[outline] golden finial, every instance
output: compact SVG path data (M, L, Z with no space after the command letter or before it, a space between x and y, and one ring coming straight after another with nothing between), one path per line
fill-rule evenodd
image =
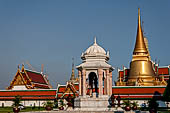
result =
M145 44L142 30L141 25L140 12L140 8L138 8L138 27L137 31L136 42L133 54L142 53L148 53L147 48L146 50L146 45Z

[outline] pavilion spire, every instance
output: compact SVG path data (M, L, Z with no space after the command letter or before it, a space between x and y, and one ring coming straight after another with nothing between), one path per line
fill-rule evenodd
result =
M94 45L97 45L96 36L94 38Z

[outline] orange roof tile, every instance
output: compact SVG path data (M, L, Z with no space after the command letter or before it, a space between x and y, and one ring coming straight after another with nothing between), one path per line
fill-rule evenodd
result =
M142 88L132 88L128 87L130 88L126 87L128 88L112 88L112 93L115 94L153 94L157 91L162 94L164 93L165 87L159 88L155 88L151 87L150 89L150 87L146 88L142 87L144 88L140 87Z
M59 86L58 91L58 93L64 93L66 89L66 86Z
M16 95L25 96L55 96L56 95L56 91L55 90L49 91L51 90L45 91L40 91L42 90L36 91L31 90L29 91L30 90L26 91L27 90L23 91L10 91L6 90L8 91L0 91L0 96L18 96Z
M42 74L30 71L26 70L27 73L29 77L32 81L33 82L37 83L46 84L46 83Z
M123 71L119 71L119 77L124 77L124 72Z
M169 68L159 68L158 71L159 75L169 75Z

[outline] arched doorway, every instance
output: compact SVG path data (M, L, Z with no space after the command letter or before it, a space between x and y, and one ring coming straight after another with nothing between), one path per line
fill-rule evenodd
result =
M98 81L97 76L95 72L90 72L89 77L88 75L89 79L89 94L91 97L93 92L95 92L97 95L98 91L97 92L98 88L98 86L97 88L98 84Z

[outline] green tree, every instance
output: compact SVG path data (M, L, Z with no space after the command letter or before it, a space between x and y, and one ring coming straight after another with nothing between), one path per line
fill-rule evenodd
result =
M170 100L170 81L168 79L168 84L164 92L163 97L164 100L169 102Z
M49 107L53 108L54 106L54 102L48 100L48 101L42 103L44 107Z
M21 97L19 95L14 97L16 98L13 100L13 102L12 106L17 107L18 108L21 103Z

